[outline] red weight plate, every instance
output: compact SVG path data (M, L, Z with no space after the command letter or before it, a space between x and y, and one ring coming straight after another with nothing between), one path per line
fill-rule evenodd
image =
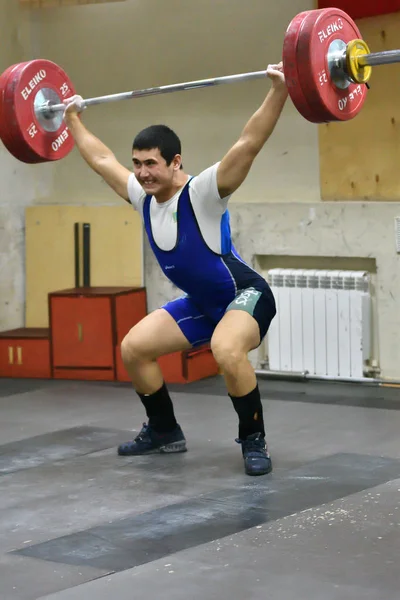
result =
M58 113L51 119L45 119L35 111L35 104L40 105L48 99L56 103L61 103L64 97L69 97L75 93L74 87L65 72L53 62L45 60L34 60L24 64L10 74L4 92L3 110L9 119L8 130L12 139L12 154L24 162L41 162L58 160L65 157L73 148L74 141L62 118L62 113Z
M3 72L0 78L0 136L4 145L9 151L12 154L24 162L34 163L38 162L33 152L21 142L19 136L13 136L12 127L10 126L11 118L8 108L8 104L5 103L5 99L8 81L10 77L23 67L26 63L20 63L11 66Z
M345 12L335 8L311 11L304 20L297 46L297 61L300 83L312 109L321 113L325 113L325 121L346 121L352 119L361 111L367 95L367 87L363 84L351 84L345 89L338 88L332 79L328 62L328 54L332 43L343 43L343 49L351 40L362 38L361 34L355 23Z
M7 95L10 96L9 92L8 83L11 77L14 77L28 62L13 65L6 70L0 77L0 136L4 144L11 154L23 162L31 163L42 162L30 148L25 143L21 138L19 134L16 135L12 125L13 117L9 107L12 107L12 98L7 100Z
M10 65L1 75L0 78L0 137L2 138L3 142L9 137L8 128L9 121L7 117L7 113L5 109L4 102L5 90L11 73L16 69L20 68L22 63Z
M69 153L73 147L74 142L62 119L62 113L58 113L54 119L47 120L35 113L34 107L36 101L39 105L51 96L51 100L60 103L63 97L71 96L75 91L67 76L56 64L49 61L40 60L29 62L16 72L14 76L10 78L6 93L9 100L9 106L13 131L13 138L17 144L17 153L21 154L20 158L26 162L42 162L61 159Z
M283 56L282 56L285 79L289 94L294 105L301 115L310 122L317 123L322 123L325 119L325 113L321 114L317 107L311 107L303 91L299 77L297 59L297 47L299 36L302 36L302 27L304 22L310 11L304 11L295 16L289 25L285 34L283 48Z

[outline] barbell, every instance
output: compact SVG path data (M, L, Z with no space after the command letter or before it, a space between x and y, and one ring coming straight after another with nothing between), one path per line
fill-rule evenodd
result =
M361 111L366 98L372 66L400 62L400 50L371 53L354 21L344 11L334 8L303 11L293 18L285 33L283 47L283 68L289 95L298 112L307 120L313 123L322 123L351 120ZM64 105L62 101L76 94L74 86L63 69L50 60L37 59L10 66L0 77L0 136L5 146L14 157L25 163L36 163L59 160L65 157L73 149L74 141L63 119ZM266 70L149 88L87 99L83 100L83 107L110 102L246 81L266 77Z

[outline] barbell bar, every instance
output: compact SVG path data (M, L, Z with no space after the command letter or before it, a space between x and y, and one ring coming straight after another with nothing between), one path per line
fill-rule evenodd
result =
M383 65L392 64L400 62L400 50L390 50L386 51L367 54L359 57L359 65L363 67L368 66L376 66Z
M107 103L117 101L163 94L179 92L180 91L187 91L200 88L242 82L257 79L266 78L267 70L258 71L193 81L148 88L115 94L96 97L83 100L82 108L103 103ZM38 112L42 112L45 116L50 117L54 112L64 111L66 107L65 104L58 104L52 105L47 102L38 108Z
M180 83L148 88L84 99L82 103L82 108L94 105L155 95L187 91L200 88L249 81L266 77L267 70L252 72ZM396 63L400 62L400 50L386 51L361 55L357 57L358 68L364 68L368 66L376 66ZM66 107L65 104L52 104L48 101L36 109L38 113L42 113L49 118L56 112L64 111ZM344 51L340 59L339 69L343 70L344 79L350 81L350 74L346 68L347 64L348 52Z
M344 11L334 8L303 11L294 17L285 32L282 56L284 74L290 98L301 115L310 122L322 123L352 120L362 109L368 92L367 85L374 66L400 62L400 50L371 53L356 24ZM76 93L73 84L63 69L49 60L39 59L10 66L0 77L0 137L9 151L22 162L36 163L63 159L73 149L74 141L63 119L64 101ZM104 103L248 81L266 77L266 70L252 72L161 86L90 98L83 101L83 107Z

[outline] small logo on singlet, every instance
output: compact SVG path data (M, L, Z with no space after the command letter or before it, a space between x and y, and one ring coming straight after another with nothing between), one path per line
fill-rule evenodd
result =
M260 297L261 293L261 292L257 290L256 291L254 287L250 287L242 292L235 300L234 303L238 305L242 305L246 306L249 301L255 299L251 297L254 296L258 299Z
M172 214L173 220L176 224L177 220L177 211L176 211Z
M165 267L165 271L166 270L174 269L175 267L175 265L166 265Z

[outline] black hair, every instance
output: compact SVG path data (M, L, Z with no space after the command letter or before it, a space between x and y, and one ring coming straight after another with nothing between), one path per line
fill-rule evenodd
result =
M168 166L170 165L176 154L181 154L181 142L175 131L164 125L153 125L144 129L137 134L132 145L132 150L149 150L154 148L158 148L162 157L164 158Z

